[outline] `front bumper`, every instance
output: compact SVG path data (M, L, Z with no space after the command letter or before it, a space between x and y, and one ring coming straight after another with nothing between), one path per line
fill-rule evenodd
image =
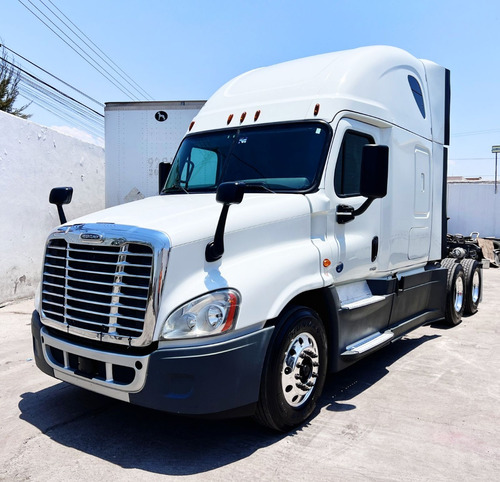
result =
M36 365L44 372L51 376L70 383L108 396L135 404L173 413L195 415L205 415L231 411L250 406L258 401L263 363L273 328L267 328L227 341L202 346L159 349L148 355L141 356L127 355L88 348L59 338L50 333L41 323L39 315L36 310L32 316L32 332Z

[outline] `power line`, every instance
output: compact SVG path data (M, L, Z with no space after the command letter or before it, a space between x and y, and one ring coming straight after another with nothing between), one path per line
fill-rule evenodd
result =
M126 79L123 76L116 68L112 65L84 39L74 30L46 4L41 0L39 0L45 7L49 11L70 31L93 52L109 67L117 74L135 90L141 95L145 94L142 92ZM50 2L59 12L67 18L52 2ZM69 20L74 26L73 22ZM96 63L95 59L93 59ZM76 29L77 28L75 24Z
M30 0L26 0L42 15L71 42L83 53L79 52L62 37L25 4L20 0L17 1L20 3L57 36L76 53L92 67L123 93L133 100L139 100L136 96L120 82L111 75L88 54L56 24ZM92 62L96 64L95 66Z
M73 40L44 13L30 0L26 0L65 36L71 42L79 49L90 59L98 65L96 66L91 61L86 58L71 45L43 20L21 0L18 0L22 5L59 38L92 67L123 93L133 100L139 100L137 96L136 96L120 82L107 72L103 72L102 66L101 66L89 55Z
M72 104L68 99L58 95L42 86L37 84L29 79L25 79L20 83L19 90L20 94L32 101L37 105L62 118L69 121L73 124L82 125L85 129L90 130L98 136L102 136L104 125L103 119L89 113L77 105Z
M102 137L102 129L96 129L84 122L74 116L70 115L66 113L61 109L54 105L48 104L47 100L38 96L32 92L24 92L20 90L20 96L30 101L58 117L70 122L71 124L75 125L75 124L82 128L86 131L98 137Z
M28 78L21 77L23 81L22 88L26 87L26 91L36 93L39 99L41 99L40 94L46 99L53 104L55 102L67 109L79 115L99 127L103 128L103 119L86 111L82 107L73 104L67 99L56 94Z
M113 70L118 73L118 71L112 67L109 63L113 64L128 80L129 78L130 83L137 87L138 92L153 101L153 97L147 92L136 82L122 69L104 52L73 22L50 0L48 0L51 5L63 16L101 53L104 55L109 62L108 63ZM68 28L76 35L103 60L106 62L102 57L79 36L69 27ZM42 0L40 0L52 13L54 13L51 9L44 4ZM55 14L54 15L60 20L67 26L67 24L63 21Z
M19 66L10 61L2 56L0 56L0 60L3 64L8 65L17 72L19 80L18 87L19 95L24 98L43 108L45 110L70 123L70 125L75 125L98 137L103 137L104 129L104 115L76 99L70 96Z
M6 59L7 58L0 57L0 59L25 74L58 93L63 96L84 107L90 111L98 115L99 116L104 117L102 114L89 107L81 102L66 94L54 87L40 79L34 75L23 69L11 62Z
M86 94L80 90L56 76L44 69L28 59L4 45L0 44L0 48L4 48L35 67L53 78L82 95L83 96L92 101L98 105L102 108L104 108L104 104Z

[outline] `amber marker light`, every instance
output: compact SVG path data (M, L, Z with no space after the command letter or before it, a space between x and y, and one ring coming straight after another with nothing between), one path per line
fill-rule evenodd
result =
M195 124L195 121L192 121L189 127L189 130L190 132Z
M254 122L257 121L260 115L261 111L259 110L258 109L255 113L254 118Z
M327 268L331 265L331 261L328 259L324 259L323 261L323 265L326 269Z
M231 122L233 118L233 114L230 114L227 119L227 124L228 126Z
M317 116L319 112L320 108L320 104L318 102L315 106L314 111L314 116Z
M240 119L240 123L243 123L244 119L245 121L246 116L246 112L243 112L241 115Z
M227 315L227 319L225 324L221 331L223 332L228 330L232 325L235 318L236 311L238 306L238 299L234 293L230 292L228 296L230 305L229 311Z

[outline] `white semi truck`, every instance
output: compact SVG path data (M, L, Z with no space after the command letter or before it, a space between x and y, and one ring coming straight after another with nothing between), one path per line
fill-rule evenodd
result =
M159 195L65 222L62 205L70 201L71 188L55 188L50 200L59 207L62 225L48 235L40 294L32 320L35 359L41 370L57 379L125 401L170 412L195 415L254 415L260 423L282 432L303 423L313 413L328 372L337 372L422 325L443 318L452 326L460 322L463 312L474 313L481 299L481 252L450 247L446 241L446 179L450 100L449 71L433 62L417 59L401 49L378 46L320 55L251 71L228 82L213 95L190 124Z

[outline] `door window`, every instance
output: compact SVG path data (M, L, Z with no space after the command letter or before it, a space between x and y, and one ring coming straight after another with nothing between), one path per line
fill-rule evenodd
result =
M374 139L369 135L351 130L347 130L344 135L336 165L334 179L334 185L336 194L340 197L359 196L360 191L361 165L363 146L367 144L374 144Z

